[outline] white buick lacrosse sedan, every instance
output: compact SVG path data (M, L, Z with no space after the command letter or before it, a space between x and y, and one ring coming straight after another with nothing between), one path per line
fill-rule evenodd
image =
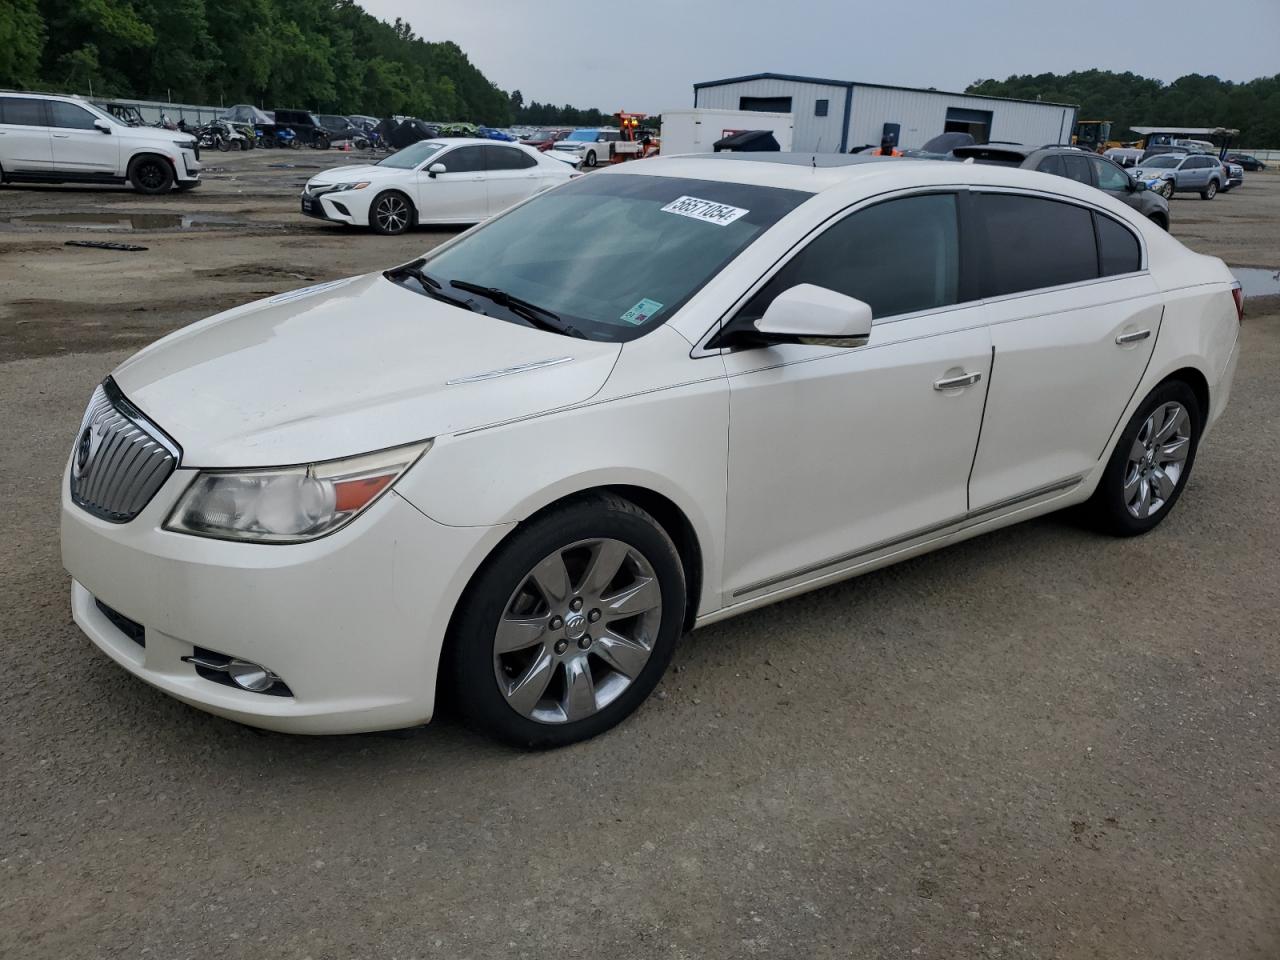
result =
M1101 192L1067 179L1016 169L933 162L777 155L656 158L569 181L394 270L311 287L225 312L170 335L119 366L92 395L62 485L62 548L76 622L97 646L130 672L190 705L252 725L303 734L366 731L425 723L445 696L481 730L521 745L560 745L605 731L636 709L659 681L684 631L1047 512L1078 504L1109 534L1140 535L1165 519L1186 486L1199 444L1224 409L1234 372L1242 300L1230 272Z

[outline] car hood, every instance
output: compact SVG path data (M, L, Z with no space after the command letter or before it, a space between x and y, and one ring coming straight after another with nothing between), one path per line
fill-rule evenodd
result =
M403 168L388 167L368 164L346 165L328 169L310 178L307 185L321 185L365 180L377 181L401 177L414 172Z
M128 138L172 144L176 141L185 141L195 142L197 138L193 133L180 130L171 130L161 127L141 126L143 127L129 127L121 134Z
M183 448L183 467L244 467L288 465L343 457L511 420L584 401L604 386L622 345L572 338L511 323L422 296L373 274L283 294L208 318L156 342L121 365L112 376L125 395Z

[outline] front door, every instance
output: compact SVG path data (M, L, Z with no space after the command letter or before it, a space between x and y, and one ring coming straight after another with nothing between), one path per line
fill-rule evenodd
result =
M979 195L976 205L988 235L987 308L995 354L985 416L970 486L971 511L1069 489L1096 466L1145 369L1157 337L1163 308L1154 282L1144 270L1140 242L1131 229L1111 217L1074 204L1009 193Z
M120 147L119 140L114 128L108 133L96 128L97 116L80 106L62 101L49 101L53 161L55 170L67 174L87 176L114 176L118 171Z
M488 217L488 192L486 166L486 147L477 145L455 147L430 158L419 173L417 189L419 222L476 223ZM438 163L444 164L446 172L431 176L426 169Z
M11 173L47 173L53 169L51 139L46 110L46 101L34 98L0 96L0 167Z
M991 362L990 338L981 305L962 306L956 196L942 193L896 198L856 211L822 232L786 264L738 313L734 326L759 316L777 294L799 283L811 283L857 297L871 304L876 323L866 347L846 349L795 344L738 349L725 355L731 403L724 600L730 604L850 569L865 561L938 536L967 512L966 485L977 441Z

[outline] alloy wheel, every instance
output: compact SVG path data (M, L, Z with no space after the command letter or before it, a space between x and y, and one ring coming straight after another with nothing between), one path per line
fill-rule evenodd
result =
M543 723L558 724L583 720L608 706L634 682L650 659L662 619L662 593L652 565L636 548L616 539L581 540L550 553L525 576L508 601L499 620L493 643L494 676L506 703L521 716Z
M1167 402L1159 405L1146 419L1132 444L1124 473L1123 496L1127 511L1136 519L1145 519L1159 512L1172 496L1183 474L1191 444L1191 418L1186 408L1178 402Z
M143 162L138 169L138 179L147 189L156 189L163 185L165 178L165 172L159 162L149 160Z
M375 214L379 227L387 233L398 233L406 227L409 219L408 205L400 198L396 196L386 196L379 201L375 210Z

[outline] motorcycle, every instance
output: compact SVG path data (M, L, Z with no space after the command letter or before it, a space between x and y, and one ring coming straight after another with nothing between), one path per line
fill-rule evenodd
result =
M297 135L291 128L284 127L277 130L275 136L278 146L284 148L299 149L301 144Z
M197 137L201 147L216 149L221 152L237 151L249 148L247 138L235 126L224 120L215 120L193 131Z

